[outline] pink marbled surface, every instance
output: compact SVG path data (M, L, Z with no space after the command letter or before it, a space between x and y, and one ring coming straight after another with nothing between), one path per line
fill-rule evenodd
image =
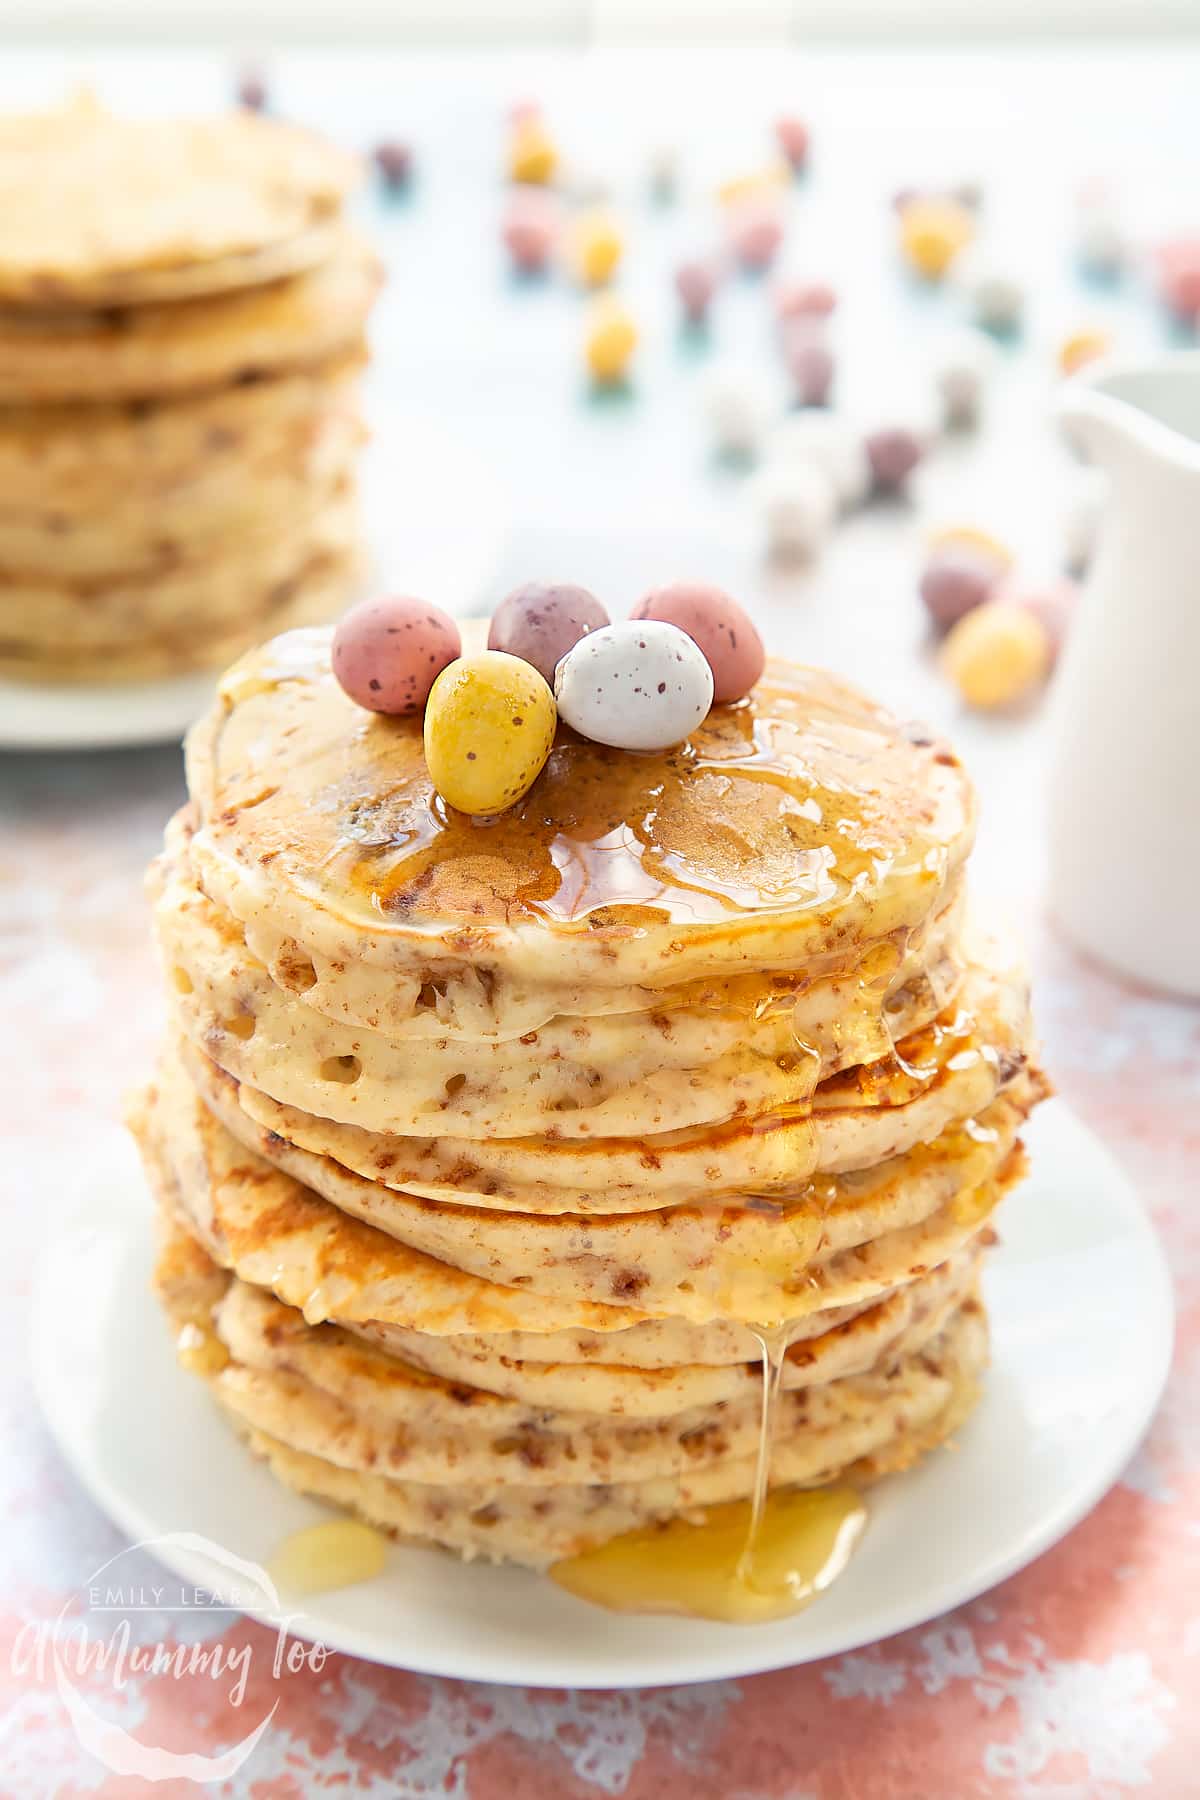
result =
M1131 1469L1081 1527L1026 1571L961 1611L874 1648L801 1668L729 1683L608 1694L515 1690L412 1676L334 1655L322 1671L284 1681L269 1732L225 1791L264 1800L330 1792L488 1800L589 1800L689 1795L738 1800L1096 1800L1147 1792L1177 1800L1198 1791L1196 1703L1200 1662L1200 1232L1193 1203L1200 1171L1200 1011L1132 992L1081 961L1032 918L1042 1037L1059 1090L1108 1143L1145 1194L1168 1244L1180 1302L1179 1346L1167 1400ZM50 1620L121 1540L64 1467L39 1420L25 1369L24 1339L32 1269L40 1246L88 1171L88 1144L110 1129L125 1089L147 1066L160 1026L159 1000L139 882L180 784L177 752L160 750L81 759L11 758L0 764L3 846L0 862L0 1079L6 1102L6 1226L0 1313L0 1793L132 1795L144 1784L107 1773L82 1750L51 1679L14 1670L13 1646L29 1621ZM185 1681L135 1677L119 1695L101 1678L96 1703L146 1742L195 1751L234 1741L268 1706L230 1709L203 1674ZM255 1669L270 1665L265 1629L227 1615L183 1622L186 1631L256 1648ZM148 1642L172 1642L179 1625L150 1613L134 1621ZM195 1791L166 1781L156 1793Z

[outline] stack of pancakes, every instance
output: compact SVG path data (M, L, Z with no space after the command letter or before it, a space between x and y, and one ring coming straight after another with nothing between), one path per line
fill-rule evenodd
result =
M963 870L974 832L972 792L952 752L822 672L774 661L746 702L717 708L681 749L639 756L561 735L526 799L490 823L453 813L430 787L419 722L361 713L330 676L328 633L303 630L266 645L231 670L188 744L189 804L173 823L151 886L172 1011L169 1044L133 1118L162 1218L158 1287L184 1358L282 1480L411 1539L541 1567L630 1530L752 1493L760 1440L764 1348L786 1351L768 1453L773 1484L813 1484L900 1468L945 1437L970 1407L988 1347L977 1276L994 1206L1023 1171L1018 1129L1040 1096L1022 971L966 924Z
M85 100L54 113L0 121L0 646L0 673L29 679L101 681L220 666L268 632L336 615L354 590L362 561L354 473L364 433L358 397L365 324L381 275L371 251L348 229L342 208L356 177L355 159L301 130L248 114L168 123L114 119Z

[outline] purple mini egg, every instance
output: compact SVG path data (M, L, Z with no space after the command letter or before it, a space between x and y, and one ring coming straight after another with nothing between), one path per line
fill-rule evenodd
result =
M649 592L635 607L630 617L635 620L653 620L674 625L686 633L700 648L713 671L713 699L718 705L743 698L761 677L766 659L761 637L745 610L724 591L714 586L679 582Z
M415 597L387 596L362 601L343 616L334 630L331 657L332 670L343 691L359 705L374 712L398 715L419 714L439 673L462 653L459 627L444 611Z
M511 592L500 604L491 620L487 647L518 657L534 667L552 687L557 666L564 656L587 634L611 623L604 607L588 590L576 585L529 583Z
M388 189L397 190L407 185L411 177L413 160L411 147L401 140L392 139L378 143L373 152L373 160L381 180Z
M910 475L922 459L924 447L920 438L913 430L900 427L879 430L867 436L864 445L875 486L880 490L896 492L903 489Z
M964 615L993 597L1002 570L993 559L962 549L947 549L934 551L925 567L919 585L920 595L935 629L940 633L947 631Z
M245 65L238 72L235 89L235 95L238 106L245 110L261 113L266 110L269 98L266 78L262 69L255 65Z
M804 336L792 333L786 345L785 358L798 403L803 406L823 407L829 402L835 371L834 356L826 343L811 335Z

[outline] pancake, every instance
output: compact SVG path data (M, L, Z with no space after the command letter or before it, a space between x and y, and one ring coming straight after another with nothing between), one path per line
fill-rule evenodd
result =
M213 1273L202 1264L190 1285L169 1239L158 1285L191 1366L207 1376L216 1397L288 1484L339 1502L402 1536L539 1567L641 1524L750 1493L756 1457L738 1449L757 1430L753 1418L729 1424L719 1415L689 1436L659 1424L609 1427L607 1455L570 1425L558 1433L524 1431L495 1397L453 1400L440 1387L416 1382L388 1358L366 1358L336 1333L324 1342L288 1322L264 1319L254 1298L229 1310L229 1292L215 1303L221 1353L212 1355ZM927 1319L910 1340L896 1339L876 1370L785 1396L783 1425L774 1442L770 1479L777 1484L822 1482L855 1465L863 1476L908 1463L955 1427L969 1408L986 1354L986 1329L979 1303L971 1295L952 1308L934 1335ZM481 1408L506 1435L484 1446L462 1426ZM618 1471L648 1465L662 1472L624 1479ZM411 1418L424 1404L435 1423ZM574 1479L556 1479L561 1462ZM615 1479L588 1479L606 1469ZM437 1470L442 1481L418 1479Z
M944 905L971 844L975 814L969 786L952 752L922 729L906 729L852 689L821 672L775 662L745 702L714 708L684 747L634 757L563 733L529 795L485 828L446 808L433 792L424 762L420 721L366 715L340 690L329 669L329 634L311 632L280 639L242 660L223 681L217 706L188 735L188 780L199 823L189 850L198 880L214 903L237 919L255 956L270 968L290 956L302 986L325 982L334 1015L341 967L375 988L380 1027L441 997L448 1022L483 1005L495 1017L588 1013L598 995L642 985L659 991L684 980L802 969L811 980L857 968L867 947L916 931Z
M206 120L119 119L85 100L45 113L0 119L0 209L6 225L0 252L0 305L68 309L170 300L252 286L316 266L328 255L328 231L360 173L356 159L301 128L242 112Z
M361 349L364 325L383 278L380 263L364 242L342 228L329 258L303 273L257 287L207 297L77 314L0 312L0 404L155 399L216 388L306 368Z

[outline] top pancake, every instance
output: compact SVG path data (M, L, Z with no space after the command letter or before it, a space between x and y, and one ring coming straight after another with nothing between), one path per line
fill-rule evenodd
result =
M423 755L421 721L368 715L345 696L330 673L328 631L292 632L243 658L224 678L214 707L189 735L187 773L199 820L190 855L204 892L241 922L255 954L273 963L288 938L312 960L314 980L339 961L394 975L415 971L589 992L641 981L658 988L708 973L855 967L865 945L914 932L944 903L973 840L974 806L969 784L952 751L922 728L908 727L828 673L775 660L745 702L714 708L686 743L670 751L640 755L585 742L562 726L547 766L524 800L490 823L474 821L449 809L433 790Z
M202 120L117 119L87 101L44 113L0 120L0 215L5 220L0 252L0 304L68 309L186 298L260 284L314 266L329 253L329 229L357 175L356 159L307 131L243 112Z

